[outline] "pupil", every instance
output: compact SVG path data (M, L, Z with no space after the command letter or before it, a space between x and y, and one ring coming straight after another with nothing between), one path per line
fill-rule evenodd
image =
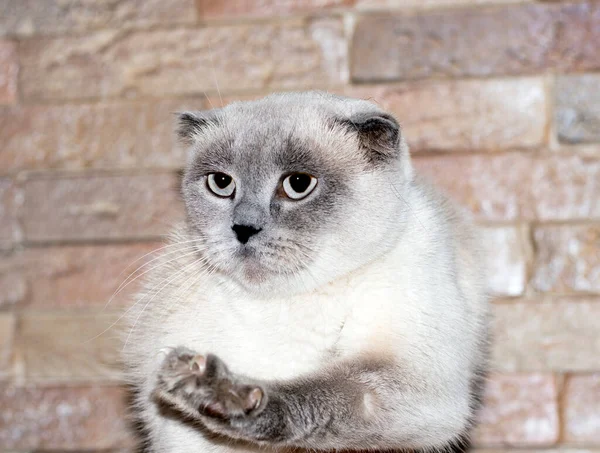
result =
M290 185L295 192L301 193L307 190L310 184L311 180L310 176L306 174L295 174L290 177Z
M214 180L217 186L221 189L223 189L227 187L231 182L232 178L229 176L223 173L218 173L214 175Z

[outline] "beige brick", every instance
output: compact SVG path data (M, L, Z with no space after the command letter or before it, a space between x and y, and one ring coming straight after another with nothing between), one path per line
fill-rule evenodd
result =
M90 0L0 0L0 35L5 34L31 35L38 34L70 33L102 28L129 27L141 27L162 24L193 23L197 17L193 0L104 0L100 1Z
M562 293L577 292L590 293L588 292L600 293L600 225L575 226L571 225L566 226L545 226L537 228L534 232L534 243L537 251L532 279L532 286L539 291Z
M600 142L600 75L573 75L558 77L555 85L556 95L555 122L559 141L570 144L579 143Z
M574 219L588 220L592 218L600 218L600 160L597 156L580 154L573 156L556 156L550 159L539 158L535 160L531 175L531 183L533 200L532 204L535 208L537 220L569 220Z
M19 263L19 254L12 252L0 252L0 309L12 308L25 301L28 291L26 279Z
M202 19L225 19L245 17L253 17L262 18L270 16L280 17L291 14L312 13L323 13L342 8L352 6L356 0L265 0L256 1L240 0L197 0L200 17Z
M78 37L63 37L52 39L32 39L21 43L21 80L23 96L28 100L67 99L143 95L177 95L217 91L217 86L222 90L232 90L302 87L318 84L324 86L341 83L346 80L347 64L344 28L341 19L324 19L283 21L273 24L251 24L214 27L133 32L103 31Z
M494 331L493 354L494 368L506 371L546 371L550 370L559 372L578 371L586 371L600 369L600 331L597 326L600 315L600 298L590 298L581 300L564 298L545 302L526 301L522 302L498 304L494 306Z
M7 248L18 239L19 232L18 221L18 190L15 182L8 178L0 178L0 249Z
M24 451L29 449L60 450L98 450L124 447L132 445L125 414L125 391L118 387L85 386L63 387L19 387L5 386L0 388L0 444L4 448Z
M25 183L24 218L24 233L27 240L35 241L107 239L156 237L169 232L171 225L181 219L182 205L180 201L177 178L172 174L159 174L141 175L83 175L61 178L52 177L30 180Z
M104 313L87 314L42 314L28 313L22 315L19 327L19 334L16 346L19 356L24 364L25 377L28 382L37 381L47 381L106 380L123 378L119 363L120 344L119 331L123 325L118 322L118 315Z
M397 9L399 10L406 9L448 7L456 7L476 5L521 3L521 0L357 0L356 5L357 9L371 10L386 9ZM528 0L523 1L528 3Z
M460 203L470 208L478 218L486 220L512 220L516 219L539 220L564 220L600 218L600 159L592 156L576 155L550 156L521 153L508 153L500 155L465 155L457 156L445 155L415 158L414 162L418 170Z
M527 277L527 263L529 259L530 247L527 241L527 231L521 228L513 227L489 227L482 229L482 238L486 253L489 290L495 295L516 296L524 293Z
M51 308L104 307L110 300L110 307L117 307L129 304L133 293L143 278L143 272L157 265L158 261L152 261L158 254L147 254L164 246L159 241L149 243L88 246L78 246L39 248L27 250L19 256L20 273L27 279L29 289L27 298L28 306L43 309ZM164 253L176 252L184 246L164 249ZM141 267L140 271L128 278L130 274ZM115 294L118 288L120 293Z
M559 433L559 425L557 401L557 386L553 376L546 374L521 374L517 375L495 375L489 380L486 391L485 406L480 415L480 424L474 434L475 445L486 446L505 446L516 447L553 445L558 439Z
M593 375L570 376L567 380L564 392L564 416L565 425L564 440L569 443L573 444L592 445L600 445L600 374L591 374Z
M17 100L18 61L17 52L17 48L14 42L4 40L0 40L0 105L5 104L14 104Z
M184 101L160 101L141 103L114 103L102 105L17 106L0 110L0 141L3 145L0 161L0 166L7 170L100 167L181 167L185 162L184 150L176 144L174 129L176 119L174 112L190 109L199 111L205 107L201 99L189 99Z
M600 49L596 44L600 38L600 7L596 1L563 5L519 5L485 9L460 9L412 15L367 15L359 18L352 43L352 79L362 82L432 77L485 76L500 74L527 74L549 69L572 70L594 69L600 67Z
M0 381L1 381L11 376L12 372L12 363L14 342L15 324L15 317L13 314L0 312Z
M352 88L346 91L347 95L371 100L393 113L402 124L403 131L413 151L426 150L493 150L502 148L539 146L543 143L546 125L545 113L546 103L542 79L525 78L512 80L463 81L442 81L404 84L395 86L379 86Z

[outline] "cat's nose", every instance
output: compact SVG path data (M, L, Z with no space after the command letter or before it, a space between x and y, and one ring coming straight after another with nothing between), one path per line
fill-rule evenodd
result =
M260 232L263 228L256 228L250 225L234 224L232 228L236 235L239 242L243 244L246 244L250 238Z

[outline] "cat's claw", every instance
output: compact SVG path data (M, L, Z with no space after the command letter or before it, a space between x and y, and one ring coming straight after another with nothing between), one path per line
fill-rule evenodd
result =
M265 398L264 392L259 386L243 382L232 374L219 358L211 354L204 356L181 346L172 350L165 358L158 376L157 395L160 399L190 414L196 413L201 416L225 420L249 416L258 411Z

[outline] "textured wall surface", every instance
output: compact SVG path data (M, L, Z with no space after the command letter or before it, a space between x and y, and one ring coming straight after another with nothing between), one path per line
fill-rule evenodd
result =
M494 364L476 441L479 450L496 453L512 451L600 453L600 1L439 0L0 0L0 453L43 451L122 451L133 444L125 428L126 406L118 362L118 340L113 325L126 305L135 281L104 307L123 280L153 254L128 265L161 245L161 237L182 213L175 185L185 157L172 138L172 112L186 108L202 109L239 99L250 99L277 90L320 88L374 100L397 115L412 147L416 166L460 203L468 207L485 230L490 256L490 289L496 294Z

